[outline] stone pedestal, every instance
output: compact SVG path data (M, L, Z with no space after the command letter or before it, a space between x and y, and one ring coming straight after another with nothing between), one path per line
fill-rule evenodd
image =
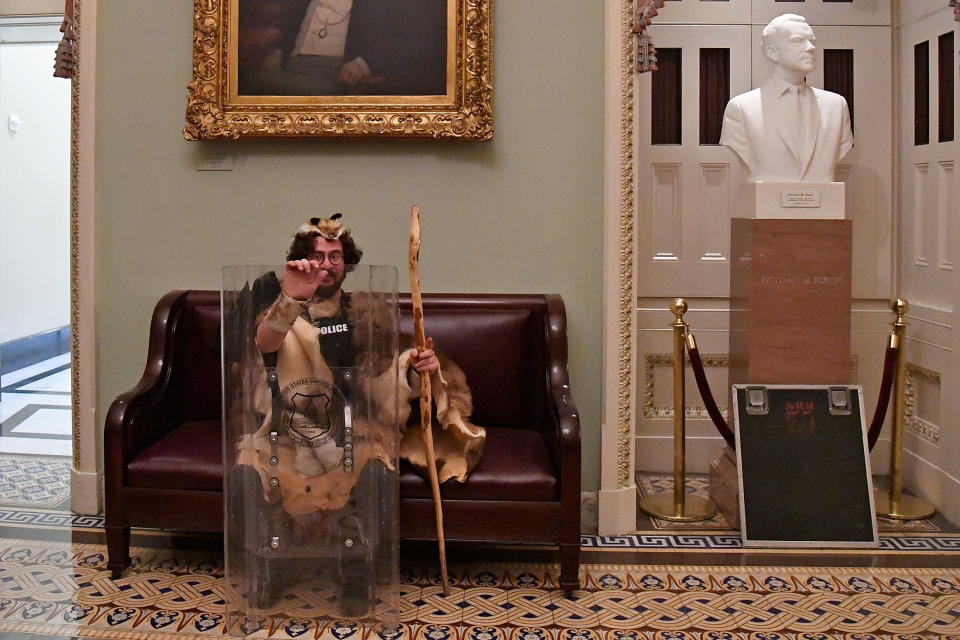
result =
M767 182L757 182L755 196L755 218L791 219L842 219L846 218L845 195L845 183L839 182L825 183Z
M823 219L752 219L736 218L731 221L731 307L728 398L732 384L848 384L850 380L852 241L852 221ZM733 527L740 528L737 467L735 451L725 446L723 453L710 464L710 497ZM733 414L728 417L730 428L734 428Z
M731 222L731 298L729 387L734 384L848 384L850 379L852 245L852 220L753 219L735 218Z

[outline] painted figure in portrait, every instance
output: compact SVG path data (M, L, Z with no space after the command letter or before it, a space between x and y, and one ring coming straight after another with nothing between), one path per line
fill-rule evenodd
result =
M447 45L447 0L240 0L238 48L238 94L246 96L442 95L446 93Z

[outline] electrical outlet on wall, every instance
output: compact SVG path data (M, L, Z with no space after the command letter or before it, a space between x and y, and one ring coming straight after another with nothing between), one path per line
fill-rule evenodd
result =
M15 133L20 130L21 120L19 116L14 114L9 114L8 121L8 130Z

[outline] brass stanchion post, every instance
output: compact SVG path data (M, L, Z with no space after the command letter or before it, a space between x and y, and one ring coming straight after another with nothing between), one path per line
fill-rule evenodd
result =
M907 324L905 317L910 305L903 299L897 299L892 305L892 309L896 314L896 320L892 324L893 328L892 345L898 347L893 398L893 418L890 459L890 487L888 492L878 490L875 494L875 503L877 514L887 518L902 520L919 519L930 517L935 513L935 508L931 503L919 498L903 495L902 489L903 442L905 422L906 333Z
M674 408L674 494L656 494L644 497L639 503L640 509L649 515L663 520L685 522L706 520L716 514L717 508L709 499L685 493L685 343L688 326L683 317L689 307L683 298L676 298L671 305L671 310L675 316L675 320L671 325L673 332Z

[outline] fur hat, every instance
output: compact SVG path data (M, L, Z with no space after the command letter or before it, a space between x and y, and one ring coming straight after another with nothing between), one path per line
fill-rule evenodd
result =
M317 234L330 240L336 240L340 239L342 235L351 233L349 229L343 226L339 219L342 218L342 213L335 213L329 218L322 218L316 217L310 218L307 222L300 226L296 232L296 236L306 236L312 234Z
M342 243L345 263L350 264L358 264L364 252L356 244L352 237L350 229L341 224L342 213L336 213L328 218L311 217L307 222L300 226L294 235L287 254L287 260L295 260L305 258L312 253L314 245L314 239L318 236L331 240L338 240Z

